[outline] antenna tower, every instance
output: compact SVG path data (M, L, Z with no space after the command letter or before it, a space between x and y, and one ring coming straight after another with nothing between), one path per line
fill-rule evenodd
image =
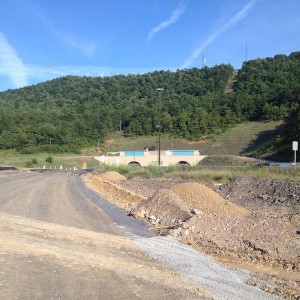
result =
M207 64L207 62L204 54L203 52L202 59L202 68L204 68Z

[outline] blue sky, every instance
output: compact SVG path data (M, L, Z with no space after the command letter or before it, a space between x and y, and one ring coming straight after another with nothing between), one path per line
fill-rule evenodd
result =
M151 72L155 70L172 70L202 66L203 53L209 67L223 63L229 63L239 69L245 59L247 41L248 59L271 57L277 54L289 54L294 51L300 51L300 0L145 0L1 0L0 35L0 91L34 84L66 75L91 76L107 76L119 74L133 74Z

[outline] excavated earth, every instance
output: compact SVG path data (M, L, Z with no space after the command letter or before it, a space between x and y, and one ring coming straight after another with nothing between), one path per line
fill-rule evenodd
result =
M86 185L94 190L109 201L126 210L135 217L143 220L150 225L150 229L161 235L171 235L222 262L250 270L255 274L257 281L248 283L257 286L264 290L288 299L300 299L300 184L265 179L247 178L240 178L221 186L208 186L195 182L188 182L165 179L128 179L116 172L108 172L101 174L85 175Z

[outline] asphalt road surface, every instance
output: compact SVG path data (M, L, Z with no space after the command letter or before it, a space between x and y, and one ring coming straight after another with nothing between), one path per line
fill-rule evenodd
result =
M205 291L194 281L185 278L160 264L133 242L131 237L127 234L101 209L76 187L76 174L69 172L10 172L0 172L0 299L183 299L206 299Z

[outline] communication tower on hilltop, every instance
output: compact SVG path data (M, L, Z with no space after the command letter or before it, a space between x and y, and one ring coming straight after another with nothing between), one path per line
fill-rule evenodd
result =
M207 64L207 62L204 54L203 52L202 59L202 68L204 68Z

